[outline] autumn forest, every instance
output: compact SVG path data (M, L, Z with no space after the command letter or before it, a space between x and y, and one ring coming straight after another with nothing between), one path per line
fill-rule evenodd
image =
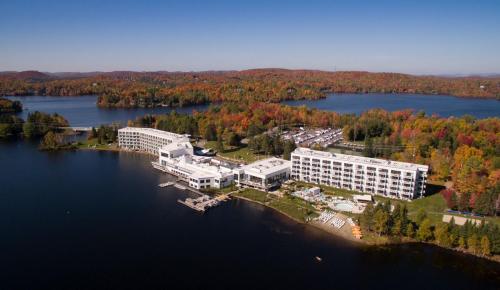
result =
M104 107L135 107L180 106L228 101L232 102L244 100L271 102L278 102L283 100L324 98L327 93L400 93L443 94L461 97L488 98L500 99L500 78L476 77L454 77L416 76L394 73L344 72L330 72L309 70L256 69L243 71L177 72L143 72L73 73L47 74L35 71L0 74L0 95L47 95L54 96L99 95L98 105Z

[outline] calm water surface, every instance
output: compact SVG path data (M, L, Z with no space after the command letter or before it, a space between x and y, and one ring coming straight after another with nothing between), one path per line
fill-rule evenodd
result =
M489 99L481 99L459 98L451 96L433 95L407 94L375 94L330 94L325 99L313 101L304 100L294 101L285 101L283 104L298 106L304 105L311 108L316 108L322 110L335 111L339 113L354 113L359 114L364 111L374 108L381 108L389 111L393 111L405 109L412 109L417 112L422 111L429 115L437 114L443 117L455 116L459 117L468 114L479 118L496 117L500 117L500 101Z
M287 101L282 103L294 106L305 105L309 107L323 110L336 111L340 113L354 113L358 114L371 108L381 108L391 111L412 108L416 111L422 110L429 114L437 114L444 117L453 116L461 116L465 114L469 114L480 118L500 116L500 101L495 100L458 98L449 96L395 94L331 94L325 99L313 101ZM63 97L28 96L24 97L8 97L11 99L20 100L26 109L19 115L25 119L29 112L37 110L49 113L58 113L67 118L72 126L95 126L117 122L125 125L127 121L146 114L166 114L174 110L181 113L191 113L195 110L202 111L207 109L209 105L200 105L173 109L164 107L154 108L120 109L105 109L96 107L96 96Z
M112 109L98 108L96 105L97 96L91 96L63 97L39 96L25 96L21 97L9 97L9 99L21 101L25 109L20 115L24 120L31 111L40 111L48 113L57 113L64 116L68 120L72 126L98 126L102 124L108 124L118 122L122 124L126 124L128 120L132 120L146 114L167 114L174 110L180 113L192 113L193 110L202 111L207 109L209 105L202 105L185 107L172 109L167 107L147 108L121 109Z
M298 289L497 289L500 284L500 264L425 245L406 245L390 247L364 247L341 240L313 228L297 224L268 209L248 202L233 200L202 215L178 203L176 199L188 197L186 193L173 188L160 188L156 185L170 178L152 169L147 156L130 153L119 153L83 151L47 153L36 151L36 145L25 142L2 142L0 146L0 257L0 289ZM316 262L314 256L322 256L323 262Z

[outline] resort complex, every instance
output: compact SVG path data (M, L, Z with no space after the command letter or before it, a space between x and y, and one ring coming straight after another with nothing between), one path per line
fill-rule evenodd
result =
M341 154L337 154L303 148L297 148L292 152L290 161L274 157L261 160L245 165L233 164L211 157L196 155L190 142L188 136L171 133L148 128L133 128L129 127L118 130L119 146L127 149L146 152L151 154L158 155L158 162L153 162L153 167L176 176L194 189L223 188L233 183L241 187L250 187L266 191L277 188L285 181L289 179L319 184L393 198L409 200L423 196L425 189L428 166L415 164Z
M425 189L428 166L415 164L341 154L337 154L303 148L298 148L291 154L292 166L291 178L302 181L326 185L351 190L384 196L392 198L405 199L409 200L423 196Z

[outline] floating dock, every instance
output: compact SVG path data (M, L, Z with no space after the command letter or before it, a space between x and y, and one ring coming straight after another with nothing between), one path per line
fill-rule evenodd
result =
M194 199L192 198L188 198L183 201L184 200L178 200L178 202L187 206L200 212L204 212L209 208L214 207L218 205L223 201L225 201L229 199L229 195L221 195L211 198L210 196L206 195L202 195L202 196Z
M175 184L173 183L175 182L165 182L167 183L162 183L157 186L164 188L162 187L165 187L170 186Z
M200 197L195 199L189 198L183 201L182 200L178 200L178 202L196 210L202 212L211 207L217 206L220 202L216 199L211 199L208 195L204 195Z

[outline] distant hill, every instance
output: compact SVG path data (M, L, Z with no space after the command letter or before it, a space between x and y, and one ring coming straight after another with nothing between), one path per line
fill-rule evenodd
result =
M34 71L0 73L0 95L49 95L56 96L99 95L98 105L106 107L134 107L179 106L217 102L241 102L250 101L279 102L285 100L308 99L322 99L329 93L397 93L451 95L459 97L500 99L500 77L488 76L419 76L397 73L376 73L361 71L344 71L294 70L275 68L262 68L237 71L170 72L164 71L143 72L129 71L97 72L80 73L76 72L45 73Z
M19 80L47 80L53 78L48 74L37 71L26 71L16 72L8 71L6 72L0 72L0 77L3 78L7 78Z

